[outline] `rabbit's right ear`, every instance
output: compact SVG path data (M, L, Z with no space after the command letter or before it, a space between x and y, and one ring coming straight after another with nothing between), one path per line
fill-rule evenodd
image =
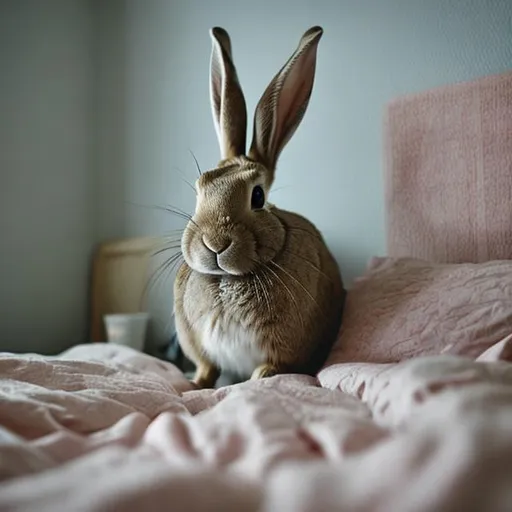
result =
M210 95L213 118L219 143L222 160L245 154L246 141L247 119L246 105L244 97L232 59L231 44L228 33L220 27L213 27L210 32L212 39L212 50L210 70Z

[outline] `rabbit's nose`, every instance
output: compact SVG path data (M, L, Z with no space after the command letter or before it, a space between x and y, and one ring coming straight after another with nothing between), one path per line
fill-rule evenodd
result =
M228 248L231 244L231 240L223 239L215 237L210 238L205 235L203 235L202 239L203 243L208 249L216 254L220 254Z

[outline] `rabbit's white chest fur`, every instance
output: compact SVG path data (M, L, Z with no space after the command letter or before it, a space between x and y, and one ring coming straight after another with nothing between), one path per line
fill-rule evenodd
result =
M214 321L212 316L206 316L203 320L202 345L203 349L211 360L223 370L235 373L243 377L249 377L255 368L264 363L266 358L262 350L259 348L256 334L253 330L244 328L238 321L230 321L226 319Z

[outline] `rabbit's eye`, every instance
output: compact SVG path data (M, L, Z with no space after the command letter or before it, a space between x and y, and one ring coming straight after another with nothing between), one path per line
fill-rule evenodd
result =
M265 203L265 195L263 190L261 186L258 185L253 188L251 200L251 208L254 209L262 209Z

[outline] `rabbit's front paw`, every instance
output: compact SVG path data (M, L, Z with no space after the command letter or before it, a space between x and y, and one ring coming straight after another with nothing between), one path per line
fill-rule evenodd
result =
M210 363L202 362L198 364L194 377L193 382L197 387L201 388L213 388L220 374L219 369Z
M280 372L276 366L269 364L264 364L257 367L253 372L251 376L251 380L256 380L273 376L278 374Z

